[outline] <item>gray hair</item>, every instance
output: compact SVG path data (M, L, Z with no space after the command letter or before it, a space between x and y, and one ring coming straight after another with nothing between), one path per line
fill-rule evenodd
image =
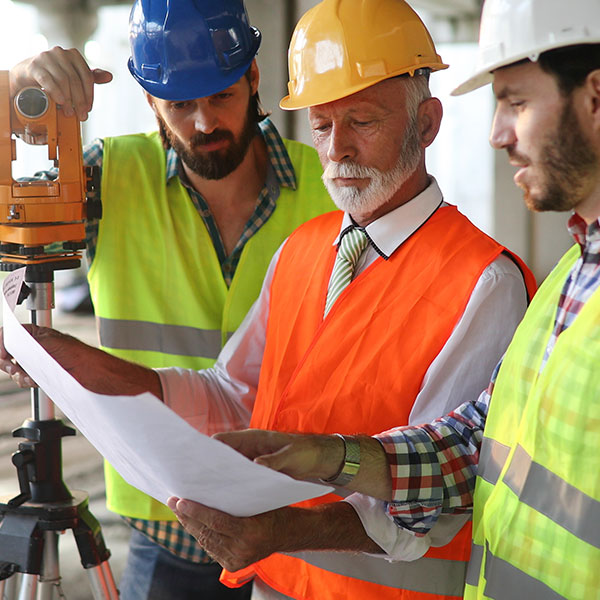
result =
M408 76L402 76L398 78L403 82L406 94L406 106L408 115L410 119L415 119L417 114L418 108L423 101L431 97L431 92L429 88L428 77L427 75L421 74L422 75Z

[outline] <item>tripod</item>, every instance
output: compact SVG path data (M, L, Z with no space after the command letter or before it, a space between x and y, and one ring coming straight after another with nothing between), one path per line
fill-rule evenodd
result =
M94 600L118 600L118 593L108 561L110 554L104 543L99 523L89 510L87 492L69 491L62 479L62 461L61 438L75 434L75 430L55 418L54 404L40 389L32 389L32 418L26 419L21 427L13 431L13 436L27 439L18 444L18 449L11 458L17 470L20 493L12 499L0 499L0 600L51 600L64 597L60 585L58 542L59 533L70 528L73 532L82 564L88 575ZM19 299L31 313L31 323L49 328L52 323L51 313L54 303L54 270L79 266L79 258L55 263L28 264L26 268L24 294ZM18 266L10 263L0 265L11 270ZM22 574L17 582L17 573Z

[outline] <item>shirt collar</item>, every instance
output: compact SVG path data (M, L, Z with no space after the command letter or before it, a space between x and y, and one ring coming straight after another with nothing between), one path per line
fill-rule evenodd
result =
M270 166L274 174L275 181L281 186L296 190L296 178L294 168L283 141L276 128L269 118L265 118L264 120L258 123L258 129L264 140L267 148ZM170 147L166 154L166 173L167 181L174 177L179 175L179 168L180 160L174 149Z
M581 216L574 212L568 222L568 230L574 239L581 247L583 251L594 254L600 253L600 218L588 225Z
M408 202L387 213L371 223L364 229L372 244L378 253L386 259L390 257L400 245L410 237L418 228L422 226L443 202L443 197L437 182L433 176L429 176L429 184L427 188ZM345 212L339 232L332 245L337 245L343 232L354 224L349 214Z

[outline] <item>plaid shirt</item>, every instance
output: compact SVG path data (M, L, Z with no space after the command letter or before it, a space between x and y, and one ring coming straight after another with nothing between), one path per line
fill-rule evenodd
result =
M166 176L168 181L174 177L179 177L189 194L191 200L201 216L209 232L218 257L225 282L229 286L232 280L245 244L267 221L275 209L281 186L296 190L296 178L294 168L281 138L275 127L269 119L264 119L258 125L267 147L269 162L265 184L259 194L254 212L246 224L241 236L231 254L227 256L223 242L214 219L204 198L188 184L183 172L181 161L175 151L171 149L166 152ZM172 553L182 558L195 563L207 563L212 561L192 536L187 533L177 521L152 521L124 517L129 524ZM102 169L103 153L103 140L97 139L84 148L84 163L88 166L96 166ZM92 262L95 254L99 225L99 220L89 220L86 225L86 236L88 260ZM56 169L37 173L34 178L39 179L55 179L57 175Z
M391 469L393 493L392 502L388 504L388 512L397 524L418 536L425 535L434 524L441 513L460 513L472 510L472 495L475 484L479 451L491 396L500 365L495 370L488 388L473 402L466 402L453 412L425 426L396 428L376 436L385 448ZM576 213L569 219L569 231L581 248L581 255L571 270L561 293L553 331L549 339L541 369L545 366L559 335L571 325L583 306L600 286L600 219L588 225Z

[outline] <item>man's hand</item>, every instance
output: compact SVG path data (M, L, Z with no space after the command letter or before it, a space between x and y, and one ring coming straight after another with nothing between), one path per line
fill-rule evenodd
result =
M27 324L25 328L40 345L68 372L84 387L92 392L109 395L135 395L148 391L162 400L162 391L158 375L152 370L118 358L86 344L75 338L50 328ZM9 374L15 383L21 387L32 387L36 385L6 350L3 339L3 329L0 327L0 369Z
M90 69L87 63L78 50L74 49L65 49L57 46L52 49L30 58L24 60L13 67L10 71L10 92L13 97L21 89L28 86L38 86L44 89L55 102L62 106L65 116L70 117L75 113L80 121L85 121L93 105L94 91L94 84L109 83L112 79L112 73L102 69Z
M381 548L367 536L357 514L350 504L343 502L335 502L308 509L293 507L287 507L250 517L235 517L192 501L171 497L168 501L168 505L183 526L217 562L230 571L241 569L276 552L289 552L305 550L330 550L381 553Z
M68 371L73 370L76 359L79 355L78 350L80 350L79 346L86 346L74 338L52 329L29 324L25 324L24 327L36 341ZM28 374L24 371L7 351L4 345L3 334L3 328L0 328L0 369L10 375L14 382L21 388L38 387Z
M212 436L218 440L225 443L255 462L286 474L297 479L324 479L334 476L340 469L344 456L344 446L342 441L338 436L290 434L256 429L220 433Z
M219 433L212 437L227 444L255 462L289 475L297 479L329 479L339 473L344 459L344 444L337 435L307 434L293 434L254 429ZM389 502L392 494L391 476L386 454L380 443L374 438L366 436L359 436L361 456L361 464L357 476L345 487Z
M188 533L192 535L214 560L230 571L236 571L264 558L281 549L278 545L278 539L281 540L282 536L278 534L288 509L280 509L250 517L238 518L195 502L172 497L168 499L168 504Z

